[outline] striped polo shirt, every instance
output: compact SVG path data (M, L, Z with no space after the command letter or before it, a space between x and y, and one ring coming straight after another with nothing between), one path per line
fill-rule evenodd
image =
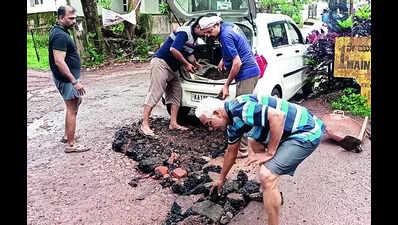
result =
M225 109L228 115L230 122L227 126L228 142L229 144L233 144L240 140L243 135L250 137L265 144L270 140L270 128L267 114L269 106L286 114L281 142L282 141L293 138L301 142L310 141L314 144L318 144L326 127L323 122L304 107L284 100L266 95L266 96L251 94L239 96L233 100L225 103Z

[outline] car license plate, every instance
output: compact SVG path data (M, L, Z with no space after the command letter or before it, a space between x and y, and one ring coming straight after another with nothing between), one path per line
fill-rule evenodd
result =
M191 100L195 102L199 102L203 99L209 97L215 97L214 95L210 95L195 93L191 93Z

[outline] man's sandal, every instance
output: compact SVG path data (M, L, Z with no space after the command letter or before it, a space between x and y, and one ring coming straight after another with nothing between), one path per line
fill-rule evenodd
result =
M61 143L67 143L67 138L66 140L63 136L60 140ZM77 135L76 137L75 135L75 141L76 141L81 137Z
M248 151L243 152L239 151L238 150L237 158L244 158L248 157Z
M67 153L75 153L84 152L90 150L90 148L86 146L82 145L76 145L76 144L73 146L69 146L65 147L65 148L64 152Z

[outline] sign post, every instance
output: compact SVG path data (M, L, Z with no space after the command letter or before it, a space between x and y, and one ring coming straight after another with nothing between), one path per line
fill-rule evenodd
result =
M335 44L334 72L335 77L355 78L361 87L361 95L367 98L367 103L369 107L371 104L371 37L337 37Z

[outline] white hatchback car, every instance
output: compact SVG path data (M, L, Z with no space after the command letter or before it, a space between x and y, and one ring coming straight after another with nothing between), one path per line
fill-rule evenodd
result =
M306 83L306 78L304 60L303 55L308 46L304 42L303 36L294 21L288 16L280 14L276 14L256 13L256 8L254 0L236 0L228 1L204 0L195 1L187 0L167 0L172 12L187 22L183 25L189 25L193 23L195 19L210 12L217 13L226 22L234 23L240 27L249 41L253 51L257 57L262 59L265 66L264 71L255 88L254 93L261 94L275 95L287 100L294 96ZM200 100L208 96L216 97L220 91L228 75L227 73L218 73L217 66L221 58L221 48L220 43L209 38L199 38L197 42L197 48L195 55L199 62L203 65L203 69L193 74L186 71L183 66L179 70L182 89L182 100L179 112L179 116L183 116L189 112L191 108L196 108ZM227 100L235 97L235 92L236 86L234 81L230 87L230 95Z

